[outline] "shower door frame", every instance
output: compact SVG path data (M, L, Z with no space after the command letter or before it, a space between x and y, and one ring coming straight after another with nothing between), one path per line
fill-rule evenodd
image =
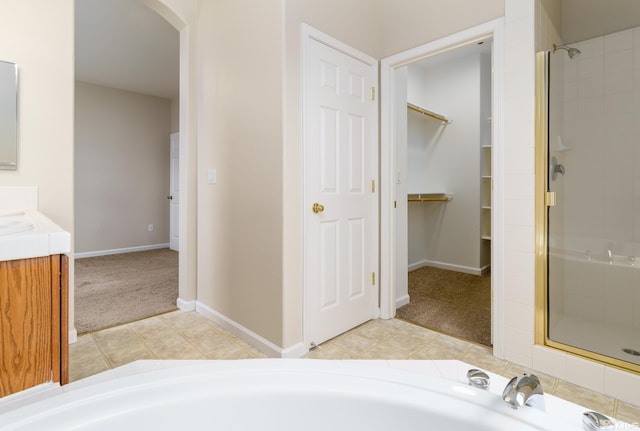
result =
M548 295L548 208L555 203L555 196L549 193L548 174L548 132L549 96L548 92L550 63L550 50L536 52L536 95L535 118L535 283L535 344L545 346L634 373L640 374L640 365L551 340L548 335L549 312Z

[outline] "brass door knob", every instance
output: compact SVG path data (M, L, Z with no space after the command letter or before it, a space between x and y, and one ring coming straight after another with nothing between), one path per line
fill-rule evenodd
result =
M317 214L318 213L320 213L324 211L324 206L318 203L314 203L312 207L312 211Z

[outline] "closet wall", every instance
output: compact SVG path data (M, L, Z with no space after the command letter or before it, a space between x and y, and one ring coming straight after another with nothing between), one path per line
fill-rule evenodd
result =
M483 196L482 177L490 175L490 147L491 125L490 121L491 103L490 97L491 71L490 42L486 41L487 46L475 45L439 55L408 67L408 102L445 116L452 122L447 124L409 109L407 113L407 190L409 195L445 193L453 197L448 201L408 202L408 261L410 270L429 265L462 272L479 274L490 267L490 233L486 231L490 214L490 197Z

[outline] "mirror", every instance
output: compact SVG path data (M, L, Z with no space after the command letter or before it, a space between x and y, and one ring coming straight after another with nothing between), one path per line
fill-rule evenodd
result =
M18 147L17 134L17 103L18 73L16 64L8 62L0 61L0 169L5 170L17 170L17 151Z

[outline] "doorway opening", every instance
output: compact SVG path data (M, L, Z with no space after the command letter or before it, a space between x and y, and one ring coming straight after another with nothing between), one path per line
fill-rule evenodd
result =
M179 130L179 101L180 33L150 6L125 0L88 0L76 3L76 103L75 126L75 258L74 318L76 329L82 333L175 309L178 295L178 254L169 250L170 204L170 134ZM133 268L129 274L120 260Z
M405 305L397 309L397 317L442 332L485 345L491 346L490 275L491 253L491 39L485 39L406 65L401 79L406 81L407 108L406 119L406 145L405 156L398 186L404 186L399 200L407 202L407 241L408 279Z
M382 263L388 265L389 295L381 291L383 317L398 317L447 334L495 348L496 328L500 329L499 318L500 277L494 278L494 274L500 274L499 248L495 246L499 214L496 218L496 187L500 146L500 92L502 87L501 22L497 20L383 60L382 91L387 91L388 105L382 107L382 159L389 162L382 165L382 177L390 179L388 189L382 191L383 209L387 201L392 210L382 214ZM390 251L385 253L386 244Z

